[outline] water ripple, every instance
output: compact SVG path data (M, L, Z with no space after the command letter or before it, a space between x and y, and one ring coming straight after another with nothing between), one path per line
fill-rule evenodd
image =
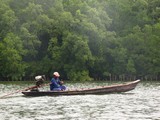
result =
M126 93L120 94L98 95L65 96L53 97L46 96L42 97L25 97L19 93L20 94L13 95L5 99L0 99L0 116L1 120L107 120L156 120L160 119L160 93L159 95L160 90L158 85L154 84L144 84L140 83L135 90ZM23 87L18 85L13 85L7 86L9 85L0 84L0 88L1 90L0 94L4 94L4 91L11 91L7 89L16 90ZM43 89L48 89L47 87Z

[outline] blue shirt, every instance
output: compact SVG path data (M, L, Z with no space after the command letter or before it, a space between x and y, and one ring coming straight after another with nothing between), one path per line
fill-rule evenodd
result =
M52 88L60 88L61 84L60 86L60 82L59 78L52 78L51 80L51 84Z

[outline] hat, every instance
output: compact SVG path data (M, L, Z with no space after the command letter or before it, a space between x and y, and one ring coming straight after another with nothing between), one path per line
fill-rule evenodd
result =
M57 77L61 77L60 76L58 72L54 72L53 75Z

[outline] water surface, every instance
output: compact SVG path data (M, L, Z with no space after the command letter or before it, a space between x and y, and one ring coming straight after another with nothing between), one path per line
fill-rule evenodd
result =
M160 120L160 82L141 82L135 89L129 92L125 93L118 94L98 95L86 95L66 96L52 97L48 96L38 97L26 97L19 93L11 95L4 99L0 99L0 116L1 120ZM34 84L29 83L21 84L20 83L16 84L12 83L13 84L0 83L0 96L29 86ZM83 88L96 86L101 85L108 85L108 82L103 82L99 83L87 83L66 84L71 89L76 87L79 88L83 87ZM45 86L47 87L41 88L41 90L49 90L49 86Z

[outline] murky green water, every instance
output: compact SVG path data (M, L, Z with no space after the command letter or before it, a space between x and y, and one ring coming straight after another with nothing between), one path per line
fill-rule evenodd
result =
M160 120L160 82L141 82L136 88L135 90L126 93L120 94L98 95L65 96L53 97L46 96L42 97L24 97L21 93L15 94L4 99L0 99L0 120ZM0 83L0 96L29 86L32 84L12 84ZM90 87L102 84L103 85L107 85L107 83L92 83L91 85L87 84L78 83L76 84L68 84L68 87L72 88L77 87ZM47 90L49 89L48 85L45 87L40 90Z

